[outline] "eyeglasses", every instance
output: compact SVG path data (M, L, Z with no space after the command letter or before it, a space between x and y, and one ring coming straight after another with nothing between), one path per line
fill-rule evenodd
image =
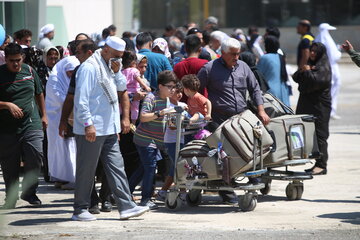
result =
M172 90L176 89L176 85L162 85L166 87L170 90Z

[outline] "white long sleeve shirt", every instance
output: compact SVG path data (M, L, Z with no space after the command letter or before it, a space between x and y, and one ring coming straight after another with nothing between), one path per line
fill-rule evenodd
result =
M101 56L101 50L97 50L91 57L80 66L76 74L76 83L74 105L74 133L80 135L85 135L85 127L92 125L94 125L96 132L96 136L104 136L119 133L121 132L120 119L119 104L117 100L115 104L110 104L108 99L99 83L96 69L94 65L89 62L90 58L101 58L101 62L106 70L106 76L110 81L110 89L113 91L122 91L126 90L126 78L120 71L114 74Z

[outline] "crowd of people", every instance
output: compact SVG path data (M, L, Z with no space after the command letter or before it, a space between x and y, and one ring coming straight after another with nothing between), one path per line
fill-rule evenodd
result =
M247 37L241 29L237 29L230 35L218 29L218 19L209 16L201 30L194 22L182 27L167 26L161 38L150 32L135 34L125 31L120 39L116 34L116 28L113 24L103 30L101 36L90 36L81 32L65 47L53 46L52 42L55 32L54 24L46 24L40 31L40 38L35 47L31 31L22 29L2 39L0 53L0 161L6 188L5 209L15 208L18 199L20 168L25 169L20 198L35 206L41 206L42 202L36 194L42 165L48 180L63 189L74 189L74 205L73 220L84 221L96 220L94 214L112 211L112 205L116 204L122 220L137 216L159 207L153 199L164 201L168 190L173 183L175 156L176 131L167 124L165 116L176 106L184 108L184 116L193 122L204 119L213 121L207 128L211 132L226 119L247 109L247 101L250 97L256 108L258 118L266 125L271 120L264 110L262 93L269 92L290 107L291 86L286 67L286 55L279 46L280 30L275 27L268 27L264 36L260 35L256 27L250 26ZM327 144L330 117L337 118L336 109L340 81L337 63L341 55L328 31L336 29L326 23L320 25L320 34L315 38L311 31L311 23L307 20L300 20L296 31L302 36L298 48L297 69L292 78L298 83L300 95L296 109L297 114L313 114L316 118L317 142L321 153L317 157L315 166L307 171L314 175L327 174ZM342 47L360 67L360 55L354 51L350 42L346 41ZM238 202L233 191L220 191L222 201L232 203ZM154 182L157 175L166 176L161 190L154 192ZM133 192L141 182L141 199L137 205ZM100 197L95 186L95 181L101 181ZM181 140L181 147L192 139L186 138Z

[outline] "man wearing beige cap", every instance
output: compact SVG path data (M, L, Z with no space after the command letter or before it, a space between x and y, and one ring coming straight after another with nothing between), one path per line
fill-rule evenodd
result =
M51 42L51 41L54 37L55 26L52 24L47 24L41 28L40 31L39 37L39 41L37 45L37 48L42 50L48 47L54 46L53 45Z
M121 65L120 66L121 58L125 49L125 42L121 39L115 36L111 36L106 39L104 48L98 50L81 65L77 72L76 76L77 82L75 91L74 108L74 130L77 146L76 175L73 220L82 221L92 221L97 219L88 211L90 200L90 196L93 185L93 181L99 156L102 162L109 186L114 196L122 220L141 215L150 209L146 207L137 206L133 201L129 190L127 178L124 169L123 159L119 148L118 139L118 135L121 131L120 123L119 102L119 98L121 103L123 117L121 121L122 129L122 133L126 133L130 130L129 113L129 101L126 89L126 80L120 71Z

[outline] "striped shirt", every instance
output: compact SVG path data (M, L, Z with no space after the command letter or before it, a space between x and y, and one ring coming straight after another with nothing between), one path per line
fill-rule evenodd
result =
M154 120L147 122L141 122L137 127L136 131L134 135L134 143L140 146L147 147L158 148L162 149L164 144L165 120L163 116L162 116ZM149 93L144 100L141 110L141 113L151 113L157 111L161 111L169 105L169 98L163 99L160 98L157 92L153 93Z

